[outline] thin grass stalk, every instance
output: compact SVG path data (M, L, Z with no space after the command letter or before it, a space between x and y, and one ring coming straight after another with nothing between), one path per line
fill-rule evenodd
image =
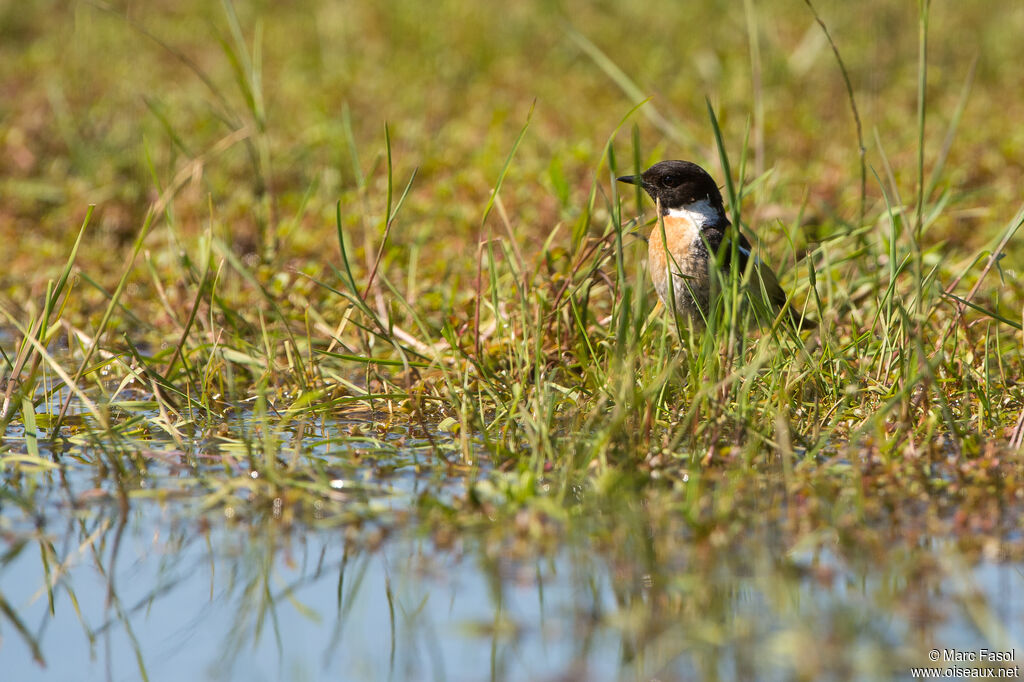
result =
M840 69L847 92L849 103L856 127L860 173L860 200L857 226L863 225L866 207L866 188L867 176L866 149L863 138L862 125L851 81L845 65L837 46L830 33L827 26L821 18L811 1L805 1L815 20L821 28L832 50Z

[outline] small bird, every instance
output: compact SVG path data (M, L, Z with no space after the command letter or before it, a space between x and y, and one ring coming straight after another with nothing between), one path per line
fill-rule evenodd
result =
M619 176L618 181L641 186L655 201L661 218L649 237L649 266L654 285L660 299L669 310L674 306L677 313L692 320L697 327L703 327L709 313L716 277L711 269L720 263L725 272L729 272L732 249L728 238L730 223L725 214L722 196L712 177L696 163L679 160L658 162L638 176ZM798 312L787 304L787 298L773 271L754 255L754 268L749 286L752 300L765 300L775 309L786 308L793 322L800 328L811 328L815 323L801 317ZM738 239L737 248L739 271L743 274L752 256L751 243L737 230ZM675 284L670 294L670 279Z

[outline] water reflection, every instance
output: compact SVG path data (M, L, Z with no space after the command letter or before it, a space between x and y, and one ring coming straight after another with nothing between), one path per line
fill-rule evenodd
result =
M976 536L926 531L945 517L952 498L937 497L927 507L898 488L878 488L868 497L843 484L843 470L810 469L805 483L784 479L769 461L743 470L727 462L663 485L619 472L610 482L582 481L569 505L545 498L525 475L460 466L451 439L399 421L264 421L259 431L248 413L237 424L183 451L179 442L150 434L101 444L89 428L60 445L39 440L43 457L26 459L19 425L7 429L0 493L0 530L7 544L0 561L0 645L5 679L412 680L751 680L904 678L934 650L1014 652L996 665L1019 672L1024 618L1021 563L978 560L1003 556L998 543L1021 544L1012 508L996 516L963 516L985 526L981 552L960 553Z
M182 516L175 505L143 500L123 512L117 504L93 505L32 531L7 527L8 545L0 570L3 598L3 656L7 679L168 679L254 680L703 679L888 679L905 676L934 647L966 650L1014 648L1022 632L1021 566L1002 564L961 565L947 542L894 546L882 565L839 556L834 542L817 537L785 551L771 524L729 543L682 534L671 517L651 518L642 504L544 529L545 517L524 513L508 522L452 536L425 532L413 522L389 534L372 524L319 528L285 524L269 514L231 523L222 514ZM558 543L536 542L548 530L558 534Z

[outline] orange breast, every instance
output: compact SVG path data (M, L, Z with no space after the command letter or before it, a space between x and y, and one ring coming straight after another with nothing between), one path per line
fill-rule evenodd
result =
M660 299L669 308L673 298L677 312L699 316L699 309L706 310L709 284L707 251L702 242L699 229L687 218L667 216L654 226L649 239L649 266L653 282ZM675 285L670 300L669 289L670 282ZM664 230L664 241L661 235Z

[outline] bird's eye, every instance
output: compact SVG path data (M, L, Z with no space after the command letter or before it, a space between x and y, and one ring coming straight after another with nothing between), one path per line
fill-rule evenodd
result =
M673 188L677 187L681 184L682 180L681 176L674 174L670 174L662 177L662 186L669 188Z

